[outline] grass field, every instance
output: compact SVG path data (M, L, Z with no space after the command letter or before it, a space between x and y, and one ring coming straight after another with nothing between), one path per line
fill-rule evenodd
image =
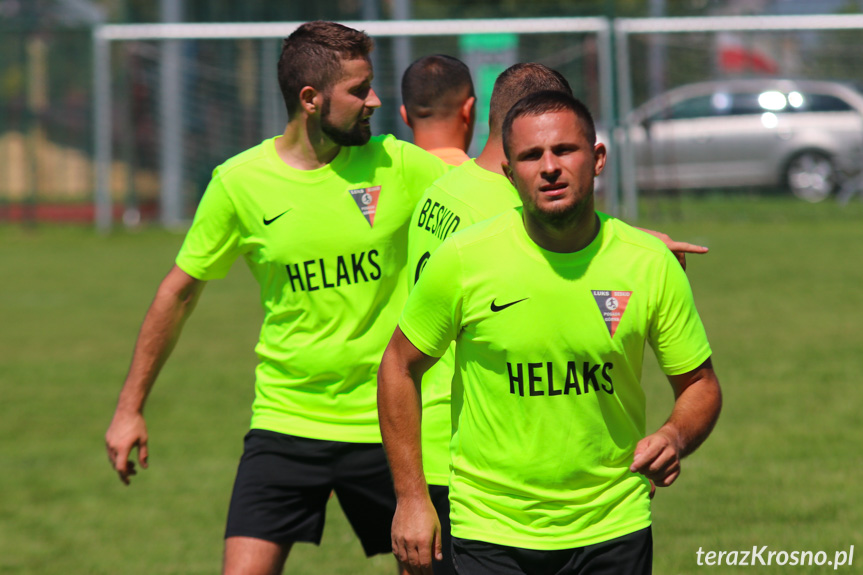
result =
M107 238L77 227L5 227L0 233L0 574L211 574L219 571L224 519L233 476L250 415L255 342L261 318L254 281L240 263L225 280L210 284L149 401L150 467L125 488L109 468L102 443L141 319L157 284L170 265L183 236L164 231L118 232ZM832 561L835 552L855 547L854 565L839 572L863 572L863 498L857 490L863 471L863 202L856 201L842 210L835 203L808 205L781 198L708 196L698 199L667 199L642 205L645 217L640 223L710 247L711 254L690 259L689 276L714 349L714 362L725 392L725 407L717 429L704 447L685 462L682 479L655 497L655 574L738 573L748 568L697 566L696 551L745 550L766 545L770 551L825 551ZM297 546L285 572L304 574L390 574L395 571L389 556L366 560L335 503L321 548ZM670 390L653 362L645 371L650 427L659 425L671 406ZM751 568L754 573L824 573L833 567L773 567Z

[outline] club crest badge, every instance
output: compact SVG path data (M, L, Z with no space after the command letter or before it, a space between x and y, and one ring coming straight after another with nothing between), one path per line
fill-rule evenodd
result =
M613 337L624 313L630 298L633 292L627 291L591 290L597 304L611 336Z
M378 202L379 195L381 190L381 186L377 186L367 188L353 189L349 191L356 204L371 226L373 226Z

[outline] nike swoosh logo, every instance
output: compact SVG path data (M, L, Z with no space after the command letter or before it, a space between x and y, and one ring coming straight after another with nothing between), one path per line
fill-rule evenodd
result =
M264 217L263 219L263 223L266 227L282 216L291 210L289 209L270 219L268 219Z
M495 300L491 303L491 308L490 308L492 312L498 312L523 301L530 298L522 298L524 299L517 300L506 304L500 305L496 305Z

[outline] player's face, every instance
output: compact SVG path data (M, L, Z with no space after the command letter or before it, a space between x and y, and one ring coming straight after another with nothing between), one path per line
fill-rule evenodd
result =
M526 210L539 221L556 226L574 221L584 210L593 210L594 177L600 174L605 162L605 147L601 144L592 145L588 140L576 115L571 111L566 110L534 116L521 116L513 122L509 143L510 159L504 170L518 191Z
M324 93L321 111L321 130L335 143L342 146L354 146L366 144L371 137L370 118L375 110L382 104L371 86L373 75L371 63L365 59L360 58L342 61L342 77Z

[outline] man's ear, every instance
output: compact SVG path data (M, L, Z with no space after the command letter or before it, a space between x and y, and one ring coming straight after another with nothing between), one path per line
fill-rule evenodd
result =
M508 161L506 159L501 162L501 166L503 173L507 178L514 187L516 182L514 182L512 169Z
M607 157L607 150L604 144L599 142L594 145L594 153L595 161L594 170L595 176L599 176L603 170L606 163Z
M409 127L411 127L411 123L410 122L407 113L405 105L401 105L399 111L400 111L400 115L404 123Z
M473 95L464 102L461 109L461 113L464 119L469 125L473 125L475 120L476 110L476 99Z
M301 108L309 115L313 115L320 112L323 96L318 90L311 86L305 86L300 90L299 99Z

